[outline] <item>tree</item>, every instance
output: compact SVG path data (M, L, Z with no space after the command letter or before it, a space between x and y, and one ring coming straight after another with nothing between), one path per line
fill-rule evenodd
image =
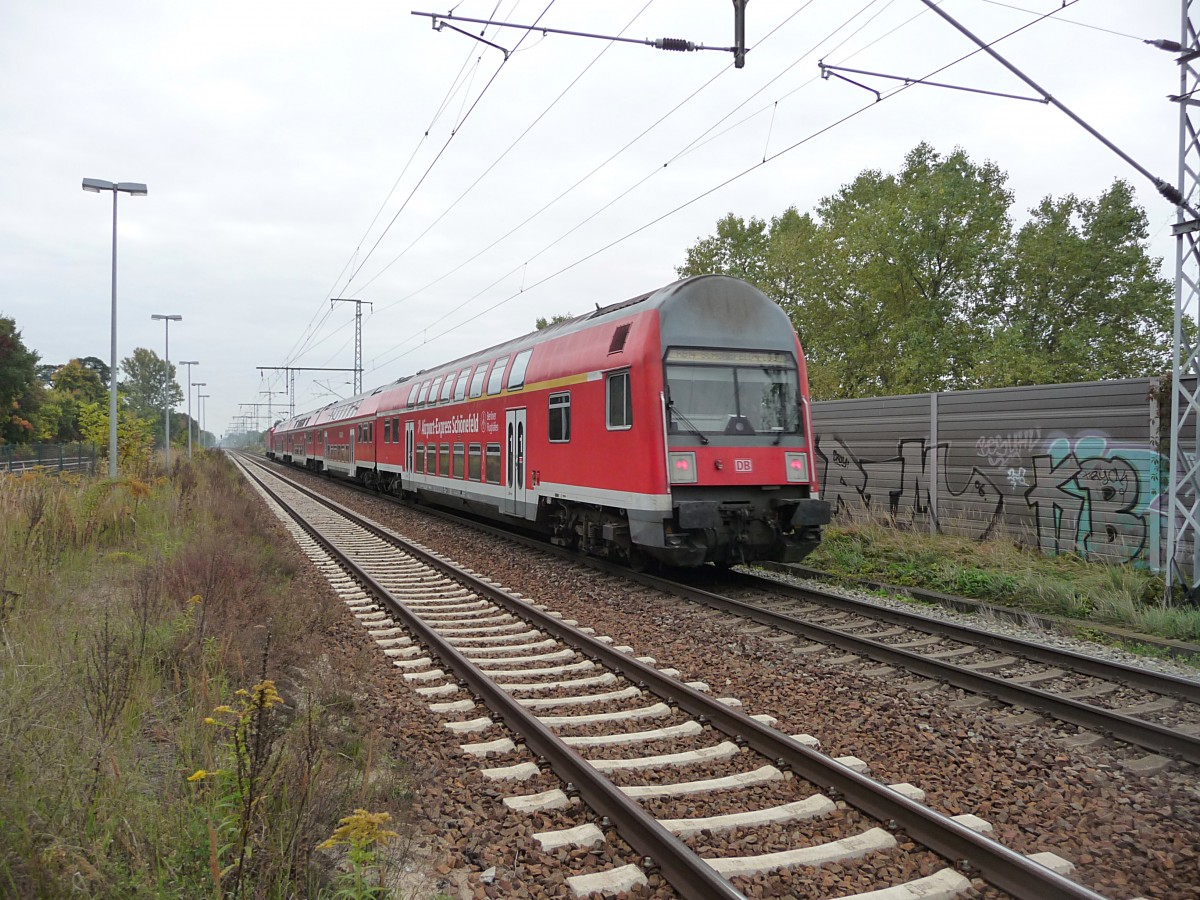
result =
M1159 262L1147 255L1145 214L1133 204L1131 188L1120 181L1096 200L1046 198L1016 235L1012 229L1007 175L992 162L974 163L961 148L944 156L923 142L909 153L897 175L868 170L819 203L811 216L790 208L768 222L729 214L717 222L716 234L687 249L680 276L716 272L742 277L763 289L787 310L806 350L813 396L825 399L1145 375L1168 367L1172 309L1167 285L1156 273Z
M714 236L700 239L697 244L687 250L685 263L676 269L681 277L711 273L726 274L762 287L766 280L769 239L766 221L753 217L746 221L731 212L717 222L717 230Z
M1171 283L1157 274L1162 263L1147 253L1148 227L1145 212L1135 205L1131 186L1119 179L1095 200L1082 200L1071 194L1059 200L1047 196L1016 236L1011 289L995 317L995 353L983 368L990 384L997 386L1080 381L1153 375L1169 369L1174 310Z
M153 423L137 416L126 403L118 407L117 433L118 461L122 469L144 470L149 466L155 441ZM109 407L102 403L86 403L81 406L79 416L82 439L104 448L107 453L109 437Z
M135 415L139 418L162 424L164 411L169 402L173 407L183 402L183 392L175 381L175 366L167 363L151 350L144 348L136 348L132 355L122 360L121 367L127 378L119 383Z
M0 443L18 443L28 441L35 436L34 417L41 400L41 389L38 381L37 368L39 356L24 345L14 319L0 316Z
M569 320L575 317L569 312L565 314L557 314L553 315L548 319L544 317L537 317L535 324L535 329L540 331L552 325Z
M81 405L89 403L102 403L106 398L107 391L95 369L86 368L81 360L73 359L65 365L58 367L50 377L50 388L45 394L39 417L38 439L64 442L82 440L79 419Z

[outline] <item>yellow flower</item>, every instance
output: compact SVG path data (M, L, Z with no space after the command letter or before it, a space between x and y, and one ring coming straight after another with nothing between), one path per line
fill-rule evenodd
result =
M331 837L319 845L317 849L328 849L340 844L346 844L356 849L365 849L375 844L385 844L393 838L399 837L398 833L382 828L392 820L388 812L370 813L363 809L356 809L352 815L342 818Z
M268 679L256 684L253 688L253 706L257 708L268 708L274 705L282 704L283 700L276 690L273 680Z
M216 714L229 714L233 712L232 708L226 705L221 705L212 710Z
M207 725L218 725L217 721L211 717L205 717L203 723Z
M191 597L187 601L189 604L196 605L203 603L201 595L196 594Z
M205 778L209 773L205 770L201 769L196 771L193 775L189 776L187 780L189 782L196 782Z

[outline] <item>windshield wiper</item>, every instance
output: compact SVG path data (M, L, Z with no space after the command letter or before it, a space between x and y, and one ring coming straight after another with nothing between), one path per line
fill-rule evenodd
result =
M710 443L708 437L704 435L702 431L681 412L675 409L673 401L668 401L668 408L674 416L681 420L694 435L698 437L702 444L706 445Z

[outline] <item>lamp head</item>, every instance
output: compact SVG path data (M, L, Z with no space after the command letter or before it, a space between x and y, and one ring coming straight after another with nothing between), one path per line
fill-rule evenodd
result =
M114 190L117 186L109 181L99 179L87 178L82 179L82 189L86 191L99 193L104 190Z

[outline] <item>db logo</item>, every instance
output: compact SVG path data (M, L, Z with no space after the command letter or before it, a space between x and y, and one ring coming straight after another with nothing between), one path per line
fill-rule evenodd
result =
M752 472L752 460L748 459L735 459L735 471L739 473L748 473Z

